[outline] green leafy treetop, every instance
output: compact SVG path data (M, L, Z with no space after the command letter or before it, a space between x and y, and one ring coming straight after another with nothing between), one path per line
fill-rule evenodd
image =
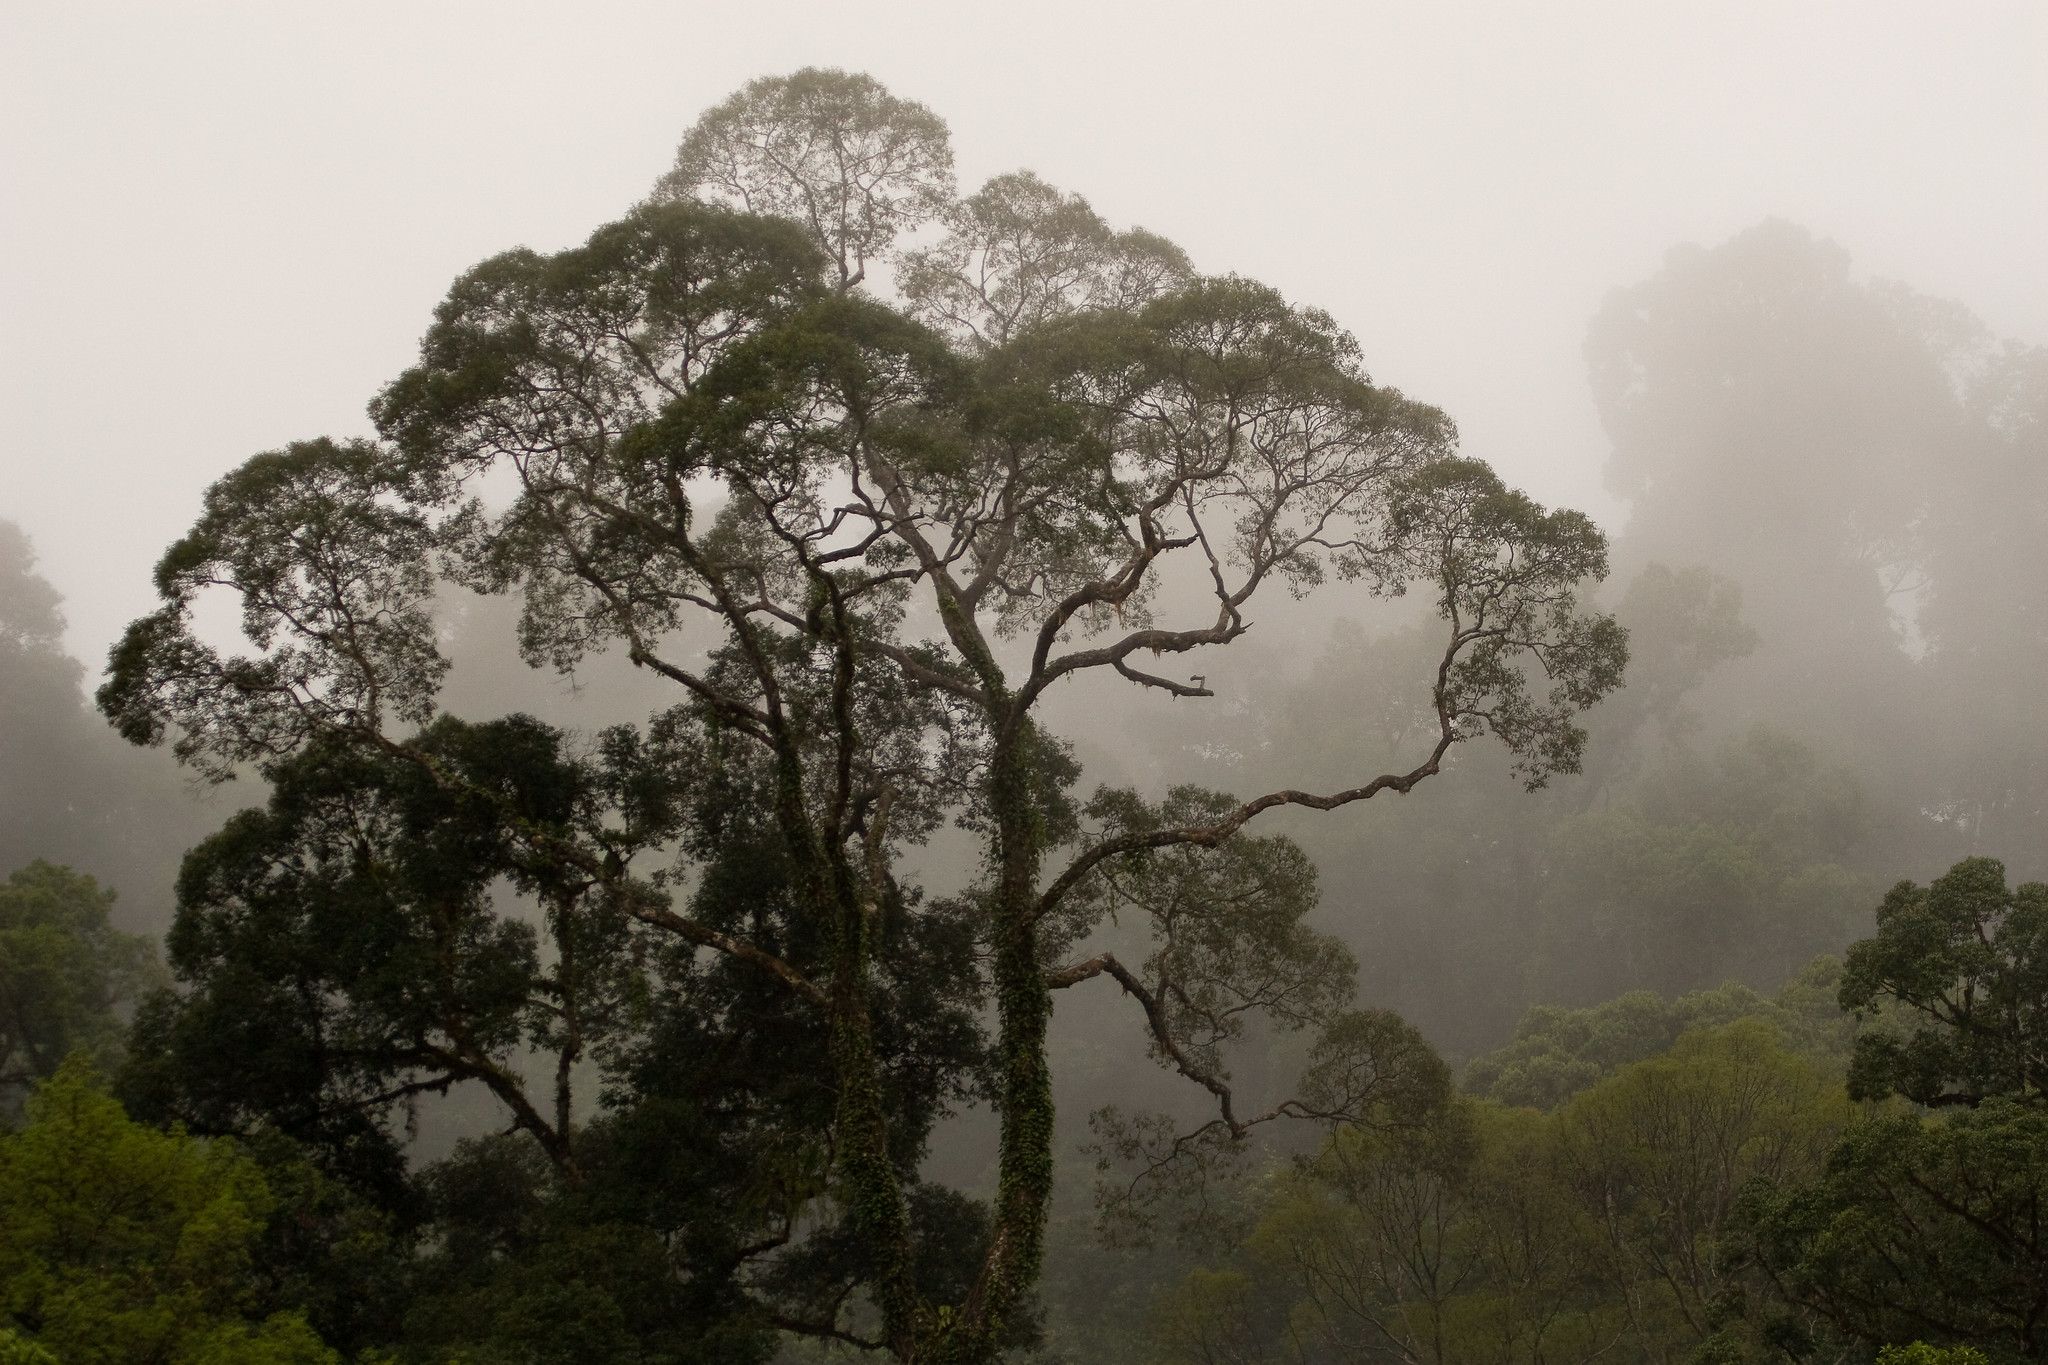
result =
M1877 911L1877 934L1850 947L1840 986L1841 1006L1867 1016L1890 1015L1858 1032L1849 1069L1848 1094L1868 1101L1899 1095L1933 1111L1885 1104L1848 1129L1815 1180L1760 1184L1744 1194L1739 1241L1778 1295L1847 1338L1871 1344L1912 1342L1888 1352L1897 1360L2033 1360L2044 1354L2043 1286L2048 1283L2048 1233L2040 1214L2048 1199L2048 1106L2043 1105L2043 924L2048 921L2048 888L2036 883L2009 890L1999 861L1973 856L1924 887L1903 881L1890 891Z
M1537 1005L1524 1013L1511 1043L1473 1060L1465 1070L1463 1089L1505 1105L1551 1109L1628 1065L1665 1053L1687 1030L1718 1027L1752 1015L1769 1020L1789 1047L1837 1074L1846 1064L1856 1022L1843 1017L1834 999L1843 968L1838 959L1822 956L1811 961L1771 999L1736 981L1667 1001L1649 991L1633 991L1584 1010Z
M808 1202L833 1233L781 1248L756 1283L777 1325L926 1361L987 1359L1022 1319L1039 1270L1054 1163L1046 1034L1054 992L1119 971L1063 958L1117 895L1137 894L1159 943L1143 1025L1155 1054L1214 1095L1230 1143L1260 1117L1342 1118L1376 1098L1374 1048L1408 1040L1354 1016L1288 918L1233 897L1230 861L1249 821L1282 805L1332 810L1436 776L1454 744L1492 733L1532 787L1579 763L1582 710L1619 684L1626 647L1613 620L1580 611L1580 585L1605 573L1605 539L1580 513L1544 510L1456 451L1447 416L1370 381L1353 340L1327 315L1237 276L1198 277L1157 237L1108 233L1084 205L1012 176L955 205L943 124L864 77L811 70L755 83L704 117L651 202L554 257L514 250L458 279L410 368L373 402L377 441L310 441L255 458L211 489L201 519L158 567L162 604L116 647L100 704L132 740L161 740L216 778L251 762L273 774L322 745L377 753L498 812L510 857L582 885L638 931L745 973L822 1032L824 1053L790 1056L831 1099ZM1324 792L1080 807L1073 760L1038 720L1039 702L1061 680L1110 674L1188 705L1213 693L1162 662L1231 643L1250 629L1259 592L1308 593L1334 580L1431 594L1443 622L1427 735L1403 767ZM444 670L430 610L441 578L525 598L519 643L529 661L565 668L608 648L673 683L682 702L657 720L683 762L746 776L784 880L787 922L718 921L677 900L698 865L685 838L643 842L618 820L540 820L424 743ZM920 938L891 927L949 915L969 926L977 964L966 984L995 1007L985 1087L1001 1118L998 1189L970 1274L932 1278L919 1251L915 1157L884 1051L893 1001L924 987L900 956ZM1316 1069L1297 1102L1240 1115L1206 1049L1229 1038L1227 995L1244 983L1250 1012L1317 1029ZM895 879L898 855L948 820L981 841L982 878L958 901L925 906ZM224 654L192 630L192 603L215 585L240 594L248 653ZM904 229L938 219L939 244L901 262L902 308L860 287ZM848 1247L861 1293L771 1292L828 1245ZM1195 920L1162 912L1150 885L1215 897ZM510 505L488 509L472 493L487 473L517 485ZM1200 609L1163 604L1168 579L1200 586Z
M248 1318L259 1282L253 1257L274 1201L259 1167L228 1143L203 1141L134 1124L100 1088L88 1062L76 1055L30 1096L25 1127L0 1141L0 1310L6 1314L0 1360L61 1360L67 1365L122 1365L160 1361L170 1365L337 1365L338 1359L295 1313Z
M1868 1031L1858 1038L1850 1075L1851 1093L1862 1099L1898 1094L1926 1106L1976 1105L1993 1095L2036 1106L2048 1101L2048 885L2033 882L2009 890L2001 862L1973 856L1925 887L1902 881L1889 892L1877 911L1877 935L1852 946L1839 992L1843 1009L1868 1013L1894 1000L1911 1023L1904 1031Z
M1962 1345L1944 1348L1932 1346L1920 1340L1906 1345L1886 1345L1877 1352L1877 1365L1989 1365L1983 1353L1967 1345Z

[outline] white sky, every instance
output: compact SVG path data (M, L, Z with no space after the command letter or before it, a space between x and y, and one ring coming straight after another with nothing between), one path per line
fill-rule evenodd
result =
M1114 223L1140 223L1180 241L1204 270L1248 273L1329 310L1359 334L1375 377L1449 409L1475 453L1542 498L1617 517L1599 482L1605 451L1579 361L1585 324L1607 290L1646 277L1676 242L1715 243L1770 214L1791 218L1848 246L1858 270L1966 302L2003 335L2048 341L2048 4L1641 4L1025 4L503 3L26 4L0 0L0 508L27 529L68 605L73 652L95 663L127 620L152 606L149 566L194 517L204 485L254 452L310 436L366 433L363 403L408 362L431 309L458 271L501 248L570 246L644 194L699 111L751 78L813 64L862 69L950 120L963 187L1021 165L1086 196Z

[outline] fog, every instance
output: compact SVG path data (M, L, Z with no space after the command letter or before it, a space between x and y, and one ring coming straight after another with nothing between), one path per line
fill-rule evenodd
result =
M1713 243L1774 214L1848 247L1859 272L1970 306L2002 337L2048 337L2048 21L2034 5L1265 6L1254 23L1241 6L456 5L10 5L0 12L0 403L0 513L23 526L67 600L68 647L91 662L150 600L148 565L190 521L204 485L251 453L310 435L365 432L364 400L408 362L432 307L457 271L509 245L562 249L640 198L698 112L753 77L816 63L866 71L950 121L962 186L1022 165L1088 198L1107 218L1167 233L1206 271L1239 271L1331 311L1358 334L1375 377L1448 409L1473 452L1546 501L1584 507L1612 526L1624 512L1600 481L1606 451L1580 359L1586 322L1609 289L1647 276L1678 242Z
M1326 815L1282 809L1257 828L1298 839L1321 879L1310 924L1358 959L1358 1001L1410 1020L1480 1096L1532 1103L1492 1080L1518 1027L1649 990L1687 1020L1782 990L1833 1011L1826 956L1869 934L1884 887L1987 853L2025 880L2048 874L2048 164L2048 9L2029 5L1111 6L445 5L83 7L0 10L0 394L0 876L36 856L73 864L122 889L121 924L155 934L170 924L178 854L264 792L257 780L209 790L118 740L82 702L121 629L157 605L150 566L196 518L206 486L255 453L311 436L374 436L364 403L409 364L453 277L512 245L560 252L644 199L697 115L752 79L816 64L865 72L948 121L961 193L1019 167L1082 196L1117 229L1141 225L1183 246L1200 272L1258 279L1353 331L1374 381L1449 412L1469 453L1547 505L1585 510L1610 537L1612 572L1592 600L1631 632L1628 682L1589 715L1583 769L1527 792L1492 739L1460 747L1427 786ZM1334 790L1417 761L1417 713L1443 645L1428 603L1334 583L1300 601L1269 583L1243 640L1155 665L1215 693L1172 699L1101 671L1050 691L1039 715L1082 764L1080 787ZM1145 1302L1192 1260L1110 1256L1090 1242L1084 1115L1108 1101L1201 1121L1207 1097L1148 1058L1135 1007L1105 979L1059 995L1049 1046L1059 1120L1047 1331L1066 1360L1130 1358ZM520 663L515 602L446 589L435 617L453 668L438 704L471 722L521 710L579 733L644 719L680 693L611 653L561 675ZM995 1115L962 1103L935 1128L923 1175L980 1197L994 1191ZM1279 1103L1309 1052L1310 1034L1255 1028L1231 1047L1246 1102ZM497 1102L470 1080L405 1127L415 1167L499 1123ZM983 846L944 821L897 869L935 903L973 880ZM1214 616L1199 573L1174 569L1157 599L1161 618ZM1081 942L1143 957L1145 926L1132 918ZM201 624L231 644L234 604L219 600ZM1260 1158L1308 1151L1313 1132L1260 1145ZM908 637L937 633L933 608L913 602ZM544 934L550 920L529 900L508 912Z

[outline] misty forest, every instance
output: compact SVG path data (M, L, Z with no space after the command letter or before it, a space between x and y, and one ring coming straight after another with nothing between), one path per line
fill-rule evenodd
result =
M1959 1364L2048 1359L2048 351L2001 340L1962 306L1854 274L1846 245L1774 218L1613 284L1583 336L1621 528L1536 502L1460 451L1456 415L1377 382L1346 323L1021 170L960 187L941 116L863 75L814 68L755 81L703 114L646 197L562 252L504 251L454 280L407 369L367 395L374 439L309 438L253 455L214 484L100 676L65 652L62 594L11 521L0 541L0 1363L106 1365L980 1362L1349 1365Z

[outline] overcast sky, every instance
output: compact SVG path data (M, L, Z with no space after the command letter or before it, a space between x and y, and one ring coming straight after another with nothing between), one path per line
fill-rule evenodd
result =
M1585 324L1607 290L1645 277L1677 242L1715 243L1771 214L1790 218L1847 246L1858 270L1965 302L2004 336L2048 342L2048 4L1327 4L707 4L503 3L124 5L3 2L0 18L0 511L26 528L69 608L71 649L96 666L126 620L150 608L149 566L194 517L204 485L252 453L303 437L367 433L363 403L408 362L431 309L457 272L498 249L568 247L643 195L698 112L751 78L818 64L865 70L950 121L963 188L1022 165L1084 196L1116 224L1139 223L1178 240L1204 270L1243 272L1328 309L1359 335L1375 377L1449 409L1477 454L1545 500L1583 506L1612 526L1623 512L1600 485L1605 452L1579 357Z

